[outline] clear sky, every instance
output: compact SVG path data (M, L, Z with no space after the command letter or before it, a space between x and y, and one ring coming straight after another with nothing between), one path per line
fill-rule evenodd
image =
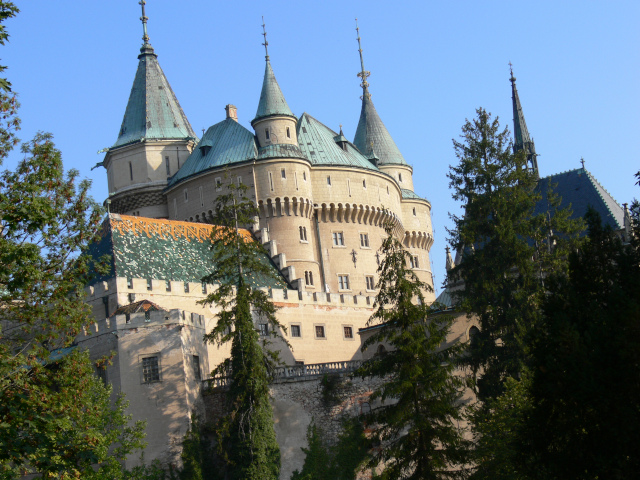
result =
M578 168L582 156L586 167L620 204L640 195L640 189L634 185L633 173L640 170L638 147L640 127L640 1L589 1L327 1L290 2L278 1L147 0L149 36L160 63L196 133L224 119L224 107L228 102L237 105L240 122L248 128L257 108L264 70L260 16L265 15L272 65L287 102L297 116L306 111L335 130L341 123L348 139L353 140L360 112L359 63L354 19L358 16L366 69L371 71L370 90L375 107L407 161L414 167L415 192L431 201L435 240L431 254L438 292L443 280L448 214L460 208L451 198L446 173L455 160L451 140L480 105L495 115L512 130L512 112L508 62L512 61L527 125L536 145L541 176ZM20 137L27 141L39 130L53 133L67 168L77 168L83 177L93 179L93 197L102 202L108 194L105 169L89 170L104 157L95 152L116 142L137 65L142 33L138 0L81 1L17 1L22 13L7 22L11 42L0 49L0 63L9 67L6 74L20 96L23 127ZM20 156L16 153L3 167L12 167Z

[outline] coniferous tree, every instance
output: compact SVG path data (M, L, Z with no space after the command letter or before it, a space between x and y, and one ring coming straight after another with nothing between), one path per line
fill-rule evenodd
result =
M530 478L559 479L625 479L635 477L640 467L640 433L637 426L640 422L640 295L640 252L637 235L626 246L609 227L602 227L599 215L591 209L586 216L588 224L588 240L580 249L570 254L568 274L550 278L550 292L544 304L544 317L536 336L533 349L534 363L531 392L532 411L521 433L521 450L518 457L526 461L521 468Z
M559 200L549 191L547 213L533 214L541 197L535 187L551 189L551 185L537 185L537 179L526 167L526 159L523 153L513 154L508 129L500 130L499 121L479 107L476 118L462 126L462 141L453 141L459 164L450 168L449 177L454 199L463 203L464 215L451 215L456 227L450 231L452 247L462 253L460 262L450 273L450 283L459 282L460 287L454 293L460 309L479 318L480 331L469 348L464 361L475 373L482 372L477 382L479 397L484 400L500 396L506 377L518 378L529 358L529 336L539 321L546 277L551 273L563 269L568 252L575 247L577 235L581 227L581 222L570 220L570 211L559 208Z
M369 462L369 467L382 469L381 478L410 480L460 478L464 477L463 466L466 460L466 443L458 423L461 419L460 399L463 388L462 379L454 375L454 364L460 352L460 346L445 344L452 320L449 316L431 315L431 308L427 306L423 295L430 287L418 279L414 272L407 267L411 257L397 238L393 237L391 226L386 226L388 237L384 240L380 250L383 256L379 269L378 294L376 298L376 310L369 323L378 325L376 332L363 344L363 349L381 343L388 345L390 351L367 362L355 373L363 377L380 377L384 383L372 393L371 400L383 402L381 406L373 410L368 419L374 430L372 434L381 446Z
M219 423L217 439L218 452L225 466L226 479L258 480L279 479L280 453L275 434L272 408L269 402L269 369L277 359L277 352L269 350L267 338L280 336L281 326L275 316L276 309L265 292L256 287L267 284L285 286L274 274L263 247L246 232L237 227L251 225L258 214L256 205L244 196L247 187L229 182L226 193L218 197L213 222L219 226L212 234L213 272L202 280L217 285L204 301L220 307L216 325L204 340L220 344L231 342L231 356L213 371L213 376L229 376L228 415ZM261 339L254 325L254 318L267 325L268 335Z

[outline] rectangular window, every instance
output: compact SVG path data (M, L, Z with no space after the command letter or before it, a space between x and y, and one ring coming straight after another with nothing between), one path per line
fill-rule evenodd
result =
M368 248L369 246L369 241L368 234L366 233L360 233L360 241L361 247Z
M333 232L332 235L333 241L333 245L336 246L344 246L344 237L343 232Z
M290 129L290 127L286 127L286 134L287 138L291 138Z
M330 187L332 185L331 180L331 176L327 176L327 183Z
M366 283L366 289L369 290L374 290L375 288L375 284L374 277L372 276L367 276L365 277Z
M343 327L344 337L346 339L353 339L353 327L351 326L345 326Z
M152 290L152 281L151 279L147 279L147 290Z
M307 242L307 236L306 227L302 226L299 227L300 241Z
M266 128L265 131L265 136L266 140L270 140L270 133L268 128Z
M145 322L148 323L151 321L151 312L149 311L145 311Z
M190 289L189 284L189 282L184 282L184 291L185 293L189 293Z
M268 328L268 324L264 323L260 323L259 325L258 323L258 329L260 336L268 336L269 331Z
M410 259L411 264L411 268L420 268L419 265L419 261L418 256L411 256Z
M218 192L222 190L222 182L220 177L216 177L218 178L215 178L216 191Z
M129 313L125 314L125 322L126 324L130 324L131 322L131 318Z
M129 162L130 179L132 182L133 180L133 171L132 164L133 163Z
M301 326L299 325L291 325L290 327L291 337L295 337L297 338L301 337Z
M170 280L166 280L166 290L167 292L171 292L171 284Z
M133 287L133 279L131 278L127 278L127 287L128 289L132 289Z
M274 187L272 175L272 172L268 172L269 182L270 187L270 191L272 192L274 191Z
M199 188L199 195L200 199L201 207L204 207L204 203L203 188L201 185Z
M184 189L184 202L187 203L188 203L188 190L186 189Z
M193 370L195 379L199 381L201 378L200 363L199 356L193 354L192 358Z
M349 290L350 288L349 279L349 275L338 275L339 286L339 290Z
M318 338L325 338L325 327L321 325L316 325L315 328L315 337Z
M170 160L168 156L165 156L165 159L166 173L168 177L171 175L170 164Z
M347 179L348 196L351 196L350 179Z
M285 169L281 169L281 177L282 179L286 179L286 171Z
M149 357L142 358L142 371L143 383L151 383L161 381L159 362L158 356L151 356Z

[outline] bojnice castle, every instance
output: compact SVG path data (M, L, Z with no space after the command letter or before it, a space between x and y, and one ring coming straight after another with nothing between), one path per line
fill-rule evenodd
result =
M429 256L433 240L430 202L414 193L411 162L404 158L374 107L360 48L362 104L356 135L352 142L306 112L296 118L277 82L265 39L265 69L261 92L247 92L258 100L250 131L239 123L236 107L226 104L226 113L198 139L161 68L147 33L143 0L143 41L129 99L115 143L107 151L101 164L106 169L110 194L107 200L110 213L104 223L100 243L93 248L96 255L111 255L111 271L88 288L88 299L96 321L77 342L95 358L116 351L112 364L99 373L118 391L125 392L134 418L147 420L146 460L174 461L180 441L189 427L191 414L204 408L203 394L210 371L226 357L228 348L203 343L203 335L213 327L216 308L198 304L213 287L200 281L212 268L209 246L216 200L230 181L248 186L247 196L259 207L259 216L246 232L267 247L269 262L288 286L263 285L280 308L278 318L287 328L286 338L292 347L281 349L281 359L296 375L342 367L362 360L361 341L373 310L380 248L388 221L411 255L411 267L426 284L433 285ZM301 417L294 399L280 400L275 392L276 427L281 447L295 438L294 447L283 453L283 461L302 465L300 448L310 418L293 427ZM601 198L602 210L617 229L623 228L623 211L586 170L580 169L553 177L561 189L565 176L572 189L576 181ZM512 77L514 104L516 139L535 162L535 149L529 137ZM465 317L454 332L459 341L468 341L470 322ZM256 321L256 328L264 333L267 326ZM436 300L433 293L427 292L428 301ZM449 301L446 289L441 300Z

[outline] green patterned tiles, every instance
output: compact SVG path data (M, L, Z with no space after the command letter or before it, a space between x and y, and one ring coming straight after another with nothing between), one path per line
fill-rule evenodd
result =
M157 57L150 45L146 44L142 46L139 62L129 99L118 138L112 148L118 147L147 139L174 139L197 138L189 123L177 99L158 62Z
M111 214L103 225L102 240L93 247L92 253L95 257L108 252L112 257L112 267L110 273L99 280L104 280L115 277L130 278L141 278L172 281L191 282L200 282L202 278L210 273L213 268L211 246L211 235L216 227L212 225ZM271 267L282 281L278 282L250 275L245 278L248 282L257 287L269 287L282 288L286 283L266 254L262 260ZM253 238L248 231L243 230L244 236Z

